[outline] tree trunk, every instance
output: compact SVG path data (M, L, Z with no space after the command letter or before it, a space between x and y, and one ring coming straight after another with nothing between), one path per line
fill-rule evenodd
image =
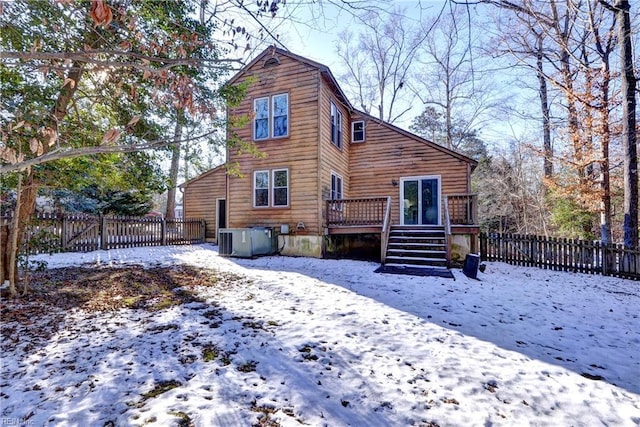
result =
M612 244L611 225L611 201L610 178L609 145L610 147L610 103L609 90L611 77L610 72L609 53L608 51L601 54L602 67L603 71L602 76L601 96L600 117L600 124L601 128L599 133L601 138L600 167L601 212L600 217L601 240L605 244Z
M553 156L553 150L551 142L550 108L548 101L548 89L543 67L543 37L538 34L537 43L538 41L537 52L537 75L539 83L539 93L541 104L541 108L543 124L543 151L544 159L543 170L545 179L550 179L553 175L553 164L552 160Z
M182 138L182 133L184 117L184 111L178 108L176 116L176 124L175 124L172 148L172 155L169 179L169 184L167 194L167 202L165 216L166 219L174 219L175 217L177 178L178 180L179 164L181 151L180 142Z
M16 286L18 277L17 255L19 250L19 243L20 228L21 208L22 202L21 198L22 188L22 173L19 173L16 191L17 192L16 207L7 242L9 256L7 262L8 272L7 276L9 281L9 291L10 297L15 298L17 295L17 290Z
M4 279L9 281L14 284L18 281L17 269L15 264L26 227L35 211L36 198L39 186L36 177L36 172L34 168L30 168L19 192L18 199L20 202L16 207L16 212L14 212L14 220L17 228L14 227L9 233L10 238L5 241L0 242L1 246L0 248L5 257L3 261L4 275ZM67 84L62 87L51 112L51 119L48 127L57 132L58 124L63 120L67 113L67 109L76 91L83 71L80 63L74 63L66 78L73 80L73 84ZM44 154L50 151L51 146L44 142L43 147ZM13 238L17 238L17 243L14 245L10 244Z
M618 0L615 5L617 15L622 75L622 83L621 87L623 100L622 104L623 112L622 142L624 151L624 222L623 226L624 236L624 245L629 248L638 248L638 170L636 120L636 80L634 72L631 36L630 11L630 4L628 0Z

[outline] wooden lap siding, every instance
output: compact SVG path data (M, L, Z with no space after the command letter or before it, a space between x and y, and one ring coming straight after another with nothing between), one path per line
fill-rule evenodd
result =
M349 190L350 181L349 162L349 155L351 134L350 127L350 115L348 111L345 107L332 92L324 78L321 90L320 115L321 121L320 145L321 159L319 170L320 172L320 187L321 195L320 206L321 218L325 211L325 205L324 201L330 199L331 189L331 172L335 172L343 177L343 198L348 198L352 196ZM330 107L332 101L342 113L342 148L340 149L331 142L331 122Z
M365 120L366 142L352 144L350 154L350 178L349 197L354 198L377 196L392 196L391 223L400 224L400 178L410 176L441 175L441 195L468 193L469 173L468 163L448 153L379 123L371 118L354 116L353 120ZM398 186L392 185L392 180L398 181Z
M252 114L254 98L285 93L289 93L289 136L282 138L272 138L262 141L256 141L257 149L266 154L265 158L259 159L247 154L238 155L233 149L229 149L228 158L231 164L238 162L241 176L229 176L228 225L233 228L255 226L278 226L282 224L288 224L295 228L300 221L305 224L304 234L320 234L320 225L318 219L318 150L317 146L318 134L318 90L320 72L314 68L284 56L279 56L280 64L263 68L264 61L257 61L237 82L249 77L255 79L241 105L230 112L231 115ZM289 168L289 207L253 208L253 171L272 169ZM253 138L253 121L247 126L235 130L242 139L250 142Z
M217 199L222 199L226 198L226 167L223 165L205 173L194 179L182 185L183 189L183 214L184 218L202 218L206 221L205 238L210 239L215 239L217 232L216 228L217 210Z

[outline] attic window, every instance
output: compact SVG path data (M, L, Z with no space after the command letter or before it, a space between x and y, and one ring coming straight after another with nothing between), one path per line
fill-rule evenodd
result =
M278 58L276 57L271 57L264 61L263 68L265 68L272 67L280 65L280 62Z
M352 142L364 142L365 140L365 130L364 121L354 121L352 124Z

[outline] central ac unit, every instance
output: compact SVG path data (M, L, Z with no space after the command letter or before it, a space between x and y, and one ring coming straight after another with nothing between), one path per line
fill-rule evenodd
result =
M219 229L219 254L222 256L247 257L251 257L259 255L270 255L275 253L277 249L277 243L276 236L272 228L264 227L254 227L252 228L224 229Z

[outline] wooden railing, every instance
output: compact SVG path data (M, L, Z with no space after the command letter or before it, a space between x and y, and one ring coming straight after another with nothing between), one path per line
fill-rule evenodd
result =
M326 219L328 227L347 227L370 226L383 226L386 209L386 205L390 205L388 197L377 197L375 198L347 199L331 200L326 200Z
M449 215L450 225L477 225L478 223L477 209L478 203L478 197L474 194L454 194L454 195L445 195L445 215Z
M510 264L535 267L546 269L606 275L636 280L640 280L640 250L631 250L615 244L606 245L601 242L547 237L542 236L490 233L491 234L480 233L480 245L481 259L489 261L502 261Z
M105 250L119 248L204 243L205 221L200 219L185 219L181 218L170 220L158 217L97 216L77 214L38 214L33 217L26 229L21 252L30 254L64 252L87 252L100 249ZM0 226L10 226L12 217L0 217Z
M381 264L384 264L386 259L386 255L389 238L390 225L391 221L390 222L391 202L391 197L387 197L386 207L385 212L384 218L382 226L381 237Z
M444 222L445 234L445 248L446 252L447 268L450 268L451 252L452 239L451 224L451 219L449 205L449 198L445 195L444 202L444 213L445 218Z

